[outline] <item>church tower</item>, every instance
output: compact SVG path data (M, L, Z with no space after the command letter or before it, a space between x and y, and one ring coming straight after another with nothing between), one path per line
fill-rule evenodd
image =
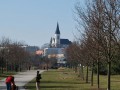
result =
M60 47L60 35L59 24L57 22L57 25L55 33L55 38L54 36L55 40L55 47Z

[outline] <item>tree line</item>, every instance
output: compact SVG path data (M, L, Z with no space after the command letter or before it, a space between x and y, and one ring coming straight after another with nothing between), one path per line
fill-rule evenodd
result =
M13 41L8 38L3 37L2 39L1 37L0 44L0 70L3 74L4 71L17 71L15 72L27 69L30 63L31 62L29 58L30 58L30 56L29 52L25 51L25 50L22 46L26 45L25 44L21 42Z
M83 66L86 66L87 71L86 78L86 82L88 82L88 70L90 67L92 72L91 75L91 85L93 85L93 72L96 72L97 74L97 84L99 89L99 75L102 74L107 74L108 76L108 84L107 86L108 90L110 90L111 82L111 74L120 74L120 31L120 0L86 0L86 3L84 9L80 4L80 2L78 2L75 6L75 13L77 17L75 19L77 23L77 29L80 34L79 36L75 36L75 40L67 49L67 57L68 63L70 67L74 67L74 68L76 72L79 65L79 67L80 73L79 73L82 78L84 79L84 75Z
M35 69L41 68L42 69L47 69L48 71L48 68L57 68L56 65L57 65L57 61L56 58L52 57L50 58L37 54L35 53L37 52L32 52L32 53L24 48L27 46L29 46L24 43L25 42L12 41L11 39L4 37L3 36L0 40L0 73L4 73L4 71L14 71L16 72L24 70L30 70L32 66Z

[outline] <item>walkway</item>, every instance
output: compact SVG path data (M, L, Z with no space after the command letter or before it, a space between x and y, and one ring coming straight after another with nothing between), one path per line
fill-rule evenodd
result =
M35 79L37 70L29 70L31 71L21 72L17 73L19 74L14 75L15 79L15 82L16 84L19 88L19 90L26 90L23 86L33 79L34 77ZM1 80L0 81L0 90L6 90L6 88L5 79ZM39 70L41 74L44 70Z

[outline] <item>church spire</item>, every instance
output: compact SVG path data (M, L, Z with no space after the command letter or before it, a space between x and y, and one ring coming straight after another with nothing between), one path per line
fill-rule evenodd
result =
M56 29L55 34L60 34L59 25L57 21L57 25Z

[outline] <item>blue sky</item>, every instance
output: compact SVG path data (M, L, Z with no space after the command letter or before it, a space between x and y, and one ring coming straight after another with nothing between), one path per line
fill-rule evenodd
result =
M74 37L72 33L76 31L75 27L74 14L73 9L74 11L74 6L77 0L0 0L0 37L6 36L5 37L9 38L14 41L24 41L29 45L41 46L42 45L46 43L49 43L51 36L52 38L56 29L57 23L58 21L59 25L59 26L61 34L61 38L66 38L72 41L73 41Z

